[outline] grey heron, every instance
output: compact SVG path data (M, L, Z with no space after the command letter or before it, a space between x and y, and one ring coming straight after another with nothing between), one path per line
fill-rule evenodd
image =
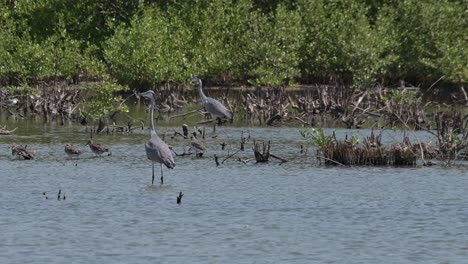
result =
M90 148L93 153L97 156L101 157L102 154L109 151L108 148L105 147L100 144L95 143L94 144L92 139L89 139L86 145L89 145Z
M162 165L164 164L167 168L172 169L175 167L175 162L171 151L169 147L157 134L154 128L153 118L153 114L155 105L155 95L154 91L150 90L143 93L138 94L150 100L150 108L148 117L149 119L149 123L150 137L148 141L145 145L145 149L148 159L152 161L152 184L154 184L154 163L156 162L160 163L161 169L161 184L163 184L163 169Z
M232 112L227 109L224 105L214 98L208 97L203 93L202 88L202 82L200 78L196 76L193 76L190 81L190 83L197 82L198 82L198 91L202 101L202 104L206 111L210 113L213 117L215 120L216 118L227 119L232 120L233 116Z
M66 154L67 154L70 159L77 158L82 154L82 151L77 147L72 144L66 144L64 150Z

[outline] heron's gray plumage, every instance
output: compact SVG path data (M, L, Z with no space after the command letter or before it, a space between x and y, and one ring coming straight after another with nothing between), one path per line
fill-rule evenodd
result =
M175 162L171 151L169 147L157 134L154 128L153 118L153 114L155 105L155 93L151 90L140 94L142 96L149 99L150 101L149 122L150 138L145 145L145 149L147 158L153 162L153 171L152 184L154 181L154 162L157 162L161 164L161 183L163 183L162 163L168 168L171 169L175 167Z
M203 93L202 87L202 83L201 79L196 76L192 77L191 82L198 81L198 91L202 101L202 104L206 111L208 112L215 118L219 117L220 118L231 119L234 117L233 116L232 112L227 109L224 105L214 98L208 97Z
M160 138L156 135L152 135L150 139L145 145L145 149L147 156L148 159L154 162L157 162L163 164L168 168L171 169L175 167L174 157L173 159L172 153L167 144Z

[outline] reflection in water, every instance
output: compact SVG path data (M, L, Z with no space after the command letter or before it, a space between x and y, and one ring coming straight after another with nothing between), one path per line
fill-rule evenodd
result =
M0 263L98 263L107 262L142 263L167 262L190 263L198 262L285 263L407 263L411 262L432 263L463 263L468 256L467 246L468 195L466 189L468 174L465 169L432 167L400 168L372 167L347 168L318 166L314 159L300 154L300 145L305 145L296 128L245 128L217 127L217 138L208 131L204 143L209 147L202 159L191 155L176 157L177 167L166 174L168 181L163 185L148 185L148 161L142 149L148 138L145 129L129 135L94 136L95 140L111 148L114 155L97 158L87 147L79 160L68 161L62 147L67 143L85 146L89 136L80 127L41 125L26 122L20 126L32 128L26 133L19 130L19 135L0 137L0 223L2 234L0 245ZM271 152L288 159L287 163L272 162L265 164L242 163L235 158L228 159L217 167L213 158L215 154L222 160L239 148L242 131L249 131L252 138L271 140ZM12 142L33 148L38 152L35 160L13 160L8 146ZM179 154L191 145L190 139L172 138L174 127L163 127L158 130ZM245 159L253 157L250 140L236 156ZM388 140L400 140L402 135L389 132ZM337 138L354 131L336 130ZM56 199L59 189L66 194L66 199ZM182 203L177 204L177 197L181 191L184 195ZM418 133L419 139L430 136ZM225 150L220 149L222 142L226 143ZM363 136L370 132L362 129Z

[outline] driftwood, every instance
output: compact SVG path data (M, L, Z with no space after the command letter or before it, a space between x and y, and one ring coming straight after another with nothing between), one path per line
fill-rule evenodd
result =
M269 118L266 122L267 125L270 126L274 123L272 122L274 122L281 119L281 115L279 114L275 114Z
M200 121L195 124L208 124L213 122L217 120L215 119L208 119L210 120Z
M241 133L241 137L240 150L243 151L244 151L245 147L244 149L244 146L246 142L246 138L244 136L243 130Z
M5 125L3 128L0 128L0 135L9 135L13 133L13 132L17 130L17 127L11 130L7 130Z
M464 96L465 102L465 106L467 106L468 108L468 94L465 90L463 86L461 86L460 89L462 93Z
M181 114L170 116L169 115L169 119L173 119L174 118L186 116L192 114L193 114L200 111L202 109L197 109L195 110L194 110Z
M188 126L187 124L183 124L182 126L183 134L184 138L187 138L188 136Z
M238 162L239 161L245 164L246 164L250 161L255 160L255 158L252 158L244 160L240 158L238 158Z
M191 155L195 153L191 151L192 149L193 148L189 148L187 152L184 147L184 152L182 153L178 153L174 150L171 151L177 156L182 156Z
M233 153L224 159L221 163L222 164L227 160L239 152L241 150L237 150L237 151Z
M270 152L270 156L273 158L277 159L281 161L281 163L283 163L289 161L285 159L275 155L271 153Z

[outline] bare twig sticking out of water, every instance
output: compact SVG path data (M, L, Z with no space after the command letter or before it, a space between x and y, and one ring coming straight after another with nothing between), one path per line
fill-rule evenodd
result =
M300 148L300 154L308 155L307 154L307 148L304 148L304 147L301 143Z
M176 156L182 156L191 155L194 153L190 150L192 150L192 148L190 148L189 147L188 152L187 152L184 147L184 152L179 154L180 153L178 153L174 150L172 148L172 150Z
M214 158L215 162L217 167L221 164L219 163L217 155L215 153Z
M423 150L421 142L414 131L415 130L411 130L407 123L398 115L393 112L392 113L393 115L402 122L403 125L410 131L412 131L413 135L417 141L420 148L421 160L422 158L423 164L425 164L427 163L424 157L424 150Z
M184 138L188 138L188 126L187 124L183 124L182 126L183 134Z
M244 145L246 141L246 138L244 137L244 133L242 130L241 134L241 138L240 149L242 151L244 151Z
M465 106L467 106L468 108L468 94L465 90L464 86L460 86L460 89L462 93L464 96L465 102Z
M238 158L238 162L239 161L245 164L246 164L251 161L255 160L255 158L251 158L243 160L244 159Z
M13 133L13 132L17 130L18 127L15 128L11 130L7 130L5 125L3 128L0 128L0 135L9 135Z
M273 158L280 160L282 164L283 163L287 162L289 161L285 159L275 155L271 153L270 152L270 156Z
M182 133L178 131L175 129L173 129L174 133L174 135L170 138L174 139L176 136L180 136L185 139L188 139L188 126L187 124L183 124L182 127Z
M338 165L345 167L352 167L349 165L345 165L339 162L332 159L327 158L323 156L316 155L312 156L312 157L319 159L322 159L327 160Z
M185 139L186 139L188 138L181 133L174 129L173 128L174 134L172 137L173 140L176 136L180 136Z
M195 110L194 110L184 113L176 115L170 116L169 115L169 119L177 118L178 117L182 117L196 113L201 111L201 109L197 109Z
M233 153L224 159L221 163L222 164L227 160L236 154L240 151L242 150L237 150L237 151Z
M177 197L177 204L180 204L183 196L185 195L180 191L178 196Z
M270 154L270 140L266 145L265 142L262 142L262 152L260 152L260 144L257 144L254 139L254 147L253 147L255 158L257 162L268 162Z
M209 124L217 120L215 119L209 119L211 120L200 121L195 124L197 124L201 125L202 124Z

